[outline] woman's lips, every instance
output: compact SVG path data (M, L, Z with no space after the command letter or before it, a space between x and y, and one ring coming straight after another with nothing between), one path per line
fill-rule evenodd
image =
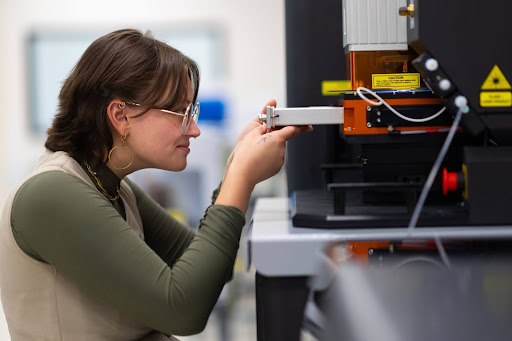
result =
M190 151L189 145L181 145L177 147L179 149L185 152L189 153Z

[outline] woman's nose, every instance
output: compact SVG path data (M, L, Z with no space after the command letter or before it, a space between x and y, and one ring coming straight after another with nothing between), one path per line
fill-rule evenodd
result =
M196 122L194 121L192 121L189 127L187 133L186 131L186 135L191 136L195 138L198 138L196 137L200 136L201 132Z

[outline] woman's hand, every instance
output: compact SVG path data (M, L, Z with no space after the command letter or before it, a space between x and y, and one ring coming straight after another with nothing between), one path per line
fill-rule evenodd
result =
M238 138L234 148L227 161L226 165L224 179L230 166L238 145L249 132L258 127L261 125L257 116L255 119L248 124L240 134ZM276 100L274 99L270 99L263 108L261 112L263 114L267 113L266 112L266 107L269 106L276 106Z
M267 133L266 125L262 124L250 131L238 144L229 169L226 174L236 174L236 176L243 176L252 188L258 183L267 179L276 174L280 170L284 163L285 157L286 141L310 128L307 126L288 126Z
M253 122L245 129L228 161L228 165L221 190L215 204L226 205L238 207L241 211L245 213L251 193L257 183L267 179L276 174L284 164L286 141L305 131L313 130L311 126L287 126L280 129L268 132L265 124L258 124L251 127Z
M239 136L236 144L238 145L239 142L242 141L245 136L251 131L256 128L260 126L261 124L257 116L254 120L249 123L241 133ZM261 114L266 114L266 108L267 106L271 106L276 107L276 101L275 99L271 99L266 103L261 112Z

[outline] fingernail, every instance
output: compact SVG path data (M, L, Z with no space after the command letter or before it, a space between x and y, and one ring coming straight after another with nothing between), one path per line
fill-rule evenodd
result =
M308 128L308 131L313 131L314 130L313 126L310 125Z

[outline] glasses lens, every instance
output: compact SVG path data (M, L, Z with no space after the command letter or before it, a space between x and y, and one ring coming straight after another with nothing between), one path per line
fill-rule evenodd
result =
M196 124L198 119L199 114L199 110L200 106L198 101L194 107L192 103L187 107L183 121L182 129L182 133L183 135L187 134L188 131L193 120Z
M184 135L188 132L190 125L191 121L192 109L192 104L191 104L186 108L185 112L185 116L183 117L182 128L182 134Z
M192 119L197 123L199 115L200 109L200 104L201 103L197 102L194 107L192 113Z

